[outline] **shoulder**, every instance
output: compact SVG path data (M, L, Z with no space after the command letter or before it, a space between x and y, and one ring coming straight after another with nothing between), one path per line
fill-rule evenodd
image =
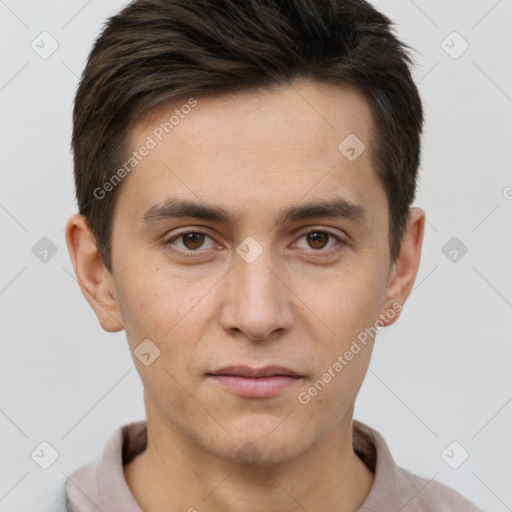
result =
M414 512L484 512L471 503L456 491L437 481L418 476L397 465L394 461L388 446L378 431L354 419L353 442L354 450L365 464L373 471L375 476L373 485L359 512L387 512L391 511Z
M66 506L70 512L96 512L100 510L117 510L142 512L134 498L126 481L124 473L124 464L136 455L145 449L147 441L146 421L137 421L118 427L111 435L106 443L102 455L96 459L91 461L73 472L66 481L65 489L66 495Z
M66 481L65 488L65 500L67 511L72 512L86 510L91 506L91 502L94 503L100 495L98 480L98 468L100 459L89 462L73 472Z
M397 494L398 508L403 512L452 512L456 511L471 512L484 512L480 509L466 499L456 491L441 483L432 479L430 480L414 474L398 466L395 466L395 478Z

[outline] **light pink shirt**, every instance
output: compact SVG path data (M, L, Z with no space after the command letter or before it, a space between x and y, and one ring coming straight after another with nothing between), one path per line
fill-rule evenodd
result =
M415 475L396 465L384 440L377 431L354 419L353 424L353 441L354 449L363 462L374 472L375 478L370 493L357 512L483 512L453 490L438 482L428 480ZM147 443L146 420L127 424L118 428L109 439L100 458L89 463L72 473L66 483L66 506L70 512L143 512L131 493L124 476L123 466L138 454L145 450Z

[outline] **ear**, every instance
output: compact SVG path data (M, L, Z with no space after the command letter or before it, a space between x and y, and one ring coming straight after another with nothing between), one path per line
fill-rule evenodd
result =
M413 287L417 274L420 262L425 222L425 212L419 207L409 209L409 219L403 237L398 258L394 264L389 279L385 297L385 306L381 313L380 317L384 326L390 325L398 319L399 315L394 313L400 312ZM391 310L392 308L394 312L393 316L385 314Z
M116 332L122 330L123 326L115 295L115 289L112 275L105 267L96 246L95 238L89 228L86 219L83 215L73 215L68 220L66 228L66 241L68 249L78 282L85 297L95 312L103 329L109 332Z

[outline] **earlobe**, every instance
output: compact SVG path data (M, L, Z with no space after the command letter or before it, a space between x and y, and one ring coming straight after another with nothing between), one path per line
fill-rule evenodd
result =
M105 267L96 246L95 239L88 226L86 218L82 215L74 215L69 218L66 228L66 243L79 285L86 299L95 312L103 329L109 332L116 332L124 329L115 295L114 285L111 274Z
M403 237L400 252L390 276L386 292L385 306L381 313L381 318L385 326L390 325L398 319L399 315L385 315L391 309L397 309L395 305L400 304L399 310L400 312L413 287L416 278L420 263L425 223L425 212L420 208L416 207L410 209L409 219Z

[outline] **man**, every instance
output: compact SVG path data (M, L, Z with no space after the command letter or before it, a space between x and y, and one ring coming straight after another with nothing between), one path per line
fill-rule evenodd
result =
M420 260L426 212L411 207L415 194L423 117L422 104L409 70L410 58L390 29L392 22L362 0L199 0L139 0L110 19L91 52L75 99L73 142L78 213L69 220L65 237L81 289L106 332L124 331L143 385L147 420L121 426L110 439L101 458L72 473L66 485L69 511L283 511L478 511L476 507L442 484L420 478L396 466L381 435L353 418L354 403L367 370L377 330L395 322L413 286Z

